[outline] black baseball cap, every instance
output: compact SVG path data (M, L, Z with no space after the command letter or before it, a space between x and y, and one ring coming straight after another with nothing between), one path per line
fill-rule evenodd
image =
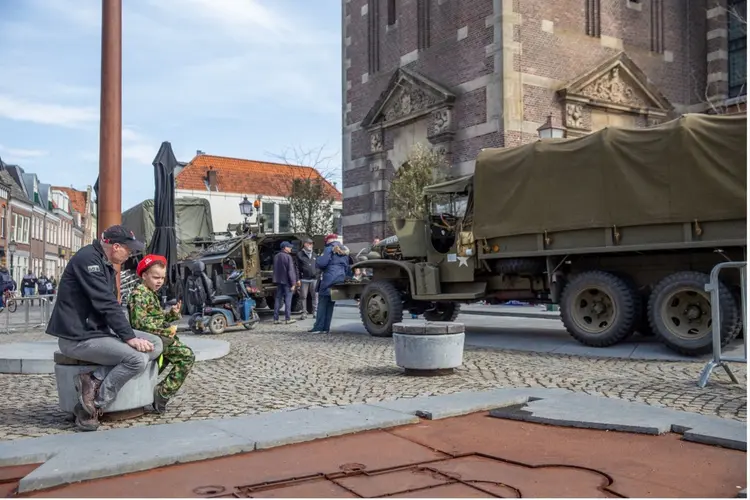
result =
M109 244L120 244L125 246L135 252L145 250L145 244L137 240L133 232L120 225L115 225L106 229L102 234L102 242Z
M281 247L282 249L287 248L293 248L293 246L290 242L286 241L284 241L281 243Z

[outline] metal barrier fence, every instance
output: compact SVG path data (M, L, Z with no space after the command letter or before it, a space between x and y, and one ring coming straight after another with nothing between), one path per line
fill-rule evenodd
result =
M724 262L715 266L711 271L709 283L705 286L705 290L710 293L712 322L713 359L707 363L702 372L698 383L699 387L704 388L713 370L718 367L722 367L730 378L733 383L740 383L726 363L747 363L747 339L746 280L746 262ZM719 276L720 272L728 268L735 268L740 270L742 328L744 349L744 354L743 358L722 356L721 337L720 287Z
M3 312L4 318L4 333L10 333L14 332L45 328L49 320L54 304L55 295L37 295L28 297L15 296L7 299ZM10 306L14 303L15 307Z

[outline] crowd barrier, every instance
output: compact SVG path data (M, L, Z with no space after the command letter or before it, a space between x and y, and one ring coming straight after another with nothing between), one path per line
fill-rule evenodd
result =
M35 295L26 297L16 296L7 299L3 312L4 318L4 333L8 333L33 330L46 328L54 305L55 295Z
M746 281L746 262L724 262L715 266L711 271L709 283L705 287L705 291L710 293L712 321L713 358L705 365L698 382L698 386L704 389L713 370L718 367L722 367L733 383L740 383L727 363L747 363L747 340ZM724 357L722 353L721 338L720 289L719 275L721 271L730 268L740 269L741 298L741 313L744 353L744 357Z

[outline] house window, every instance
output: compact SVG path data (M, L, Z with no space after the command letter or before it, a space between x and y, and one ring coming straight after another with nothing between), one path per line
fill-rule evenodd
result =
M747 10L747 0L729 0L727 5L728 29L728 59L729 97L731 98L747 94L746 83L747 78L746 43L746 38L747 30L746 26Z
M290 205L286 204L279 204L279 233L291 232L291 214Z
M341 234L342 232L342 210L338 209L333 209L333 218L332 229L334 233Z
M264 233L274 233L275 204L271 203L263 202L262 205L262 214L264 218Z

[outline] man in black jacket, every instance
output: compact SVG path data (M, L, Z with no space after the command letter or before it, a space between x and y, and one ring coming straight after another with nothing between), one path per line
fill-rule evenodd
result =
M80 403L75 407L76 426L82 430L96 430L99 425L99 417L103 411L115 398L118 392L127 381L146 370L149 362L158 358L162 350L161 340L157 336L142 332L134 332L115 294L115 270L113 266L124 263L133 251L143 250L144 244L136 240L132 232L121 226L112 226L103 232L101 240L82 248L71 258L60 280L57 300L45 333L57 337L60 350L65 356L103 366L94 371L79 375L75 381Z
M280 324L279 315L282 302L285 308L285 324L291 324L297 322L291 318L291 309L292 297L299 280L298 279L296 266L291 253L293 247L291 243L284 241L281 245L281 251L274 256L273 271L273 282L276 286L276 290L274 310L274 324Z
M309 294L312 298L312 310L313 318L315 318L317 309L318 297L316 289L317 282L319 275L319 271L316 266L316 256L313 249L313 240L308 238L304 241L303 248L297 253L297 264L300 283L299 294L299 299L302 306L302 312L301 319L304 320L307 316L307 297Z

